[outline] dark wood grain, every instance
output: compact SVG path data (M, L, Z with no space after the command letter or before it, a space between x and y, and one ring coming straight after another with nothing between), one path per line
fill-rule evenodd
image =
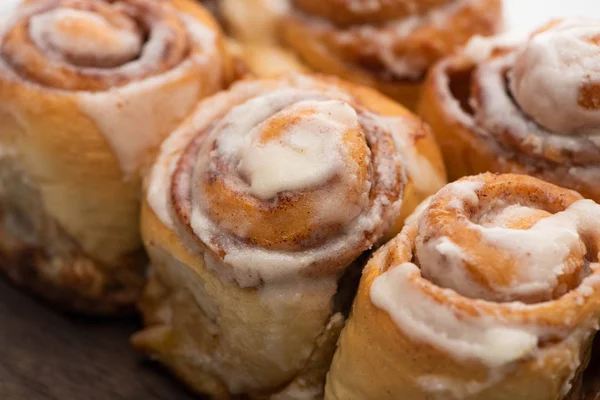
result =
M124 319L116 320L94 320L66 316L28 297L0 280L0 400L190 400L195 398L154 364L145 361L129 347L129 337L138 327L137 321Z
M155 364L146 361L129 347L129 336L140 327L135 319L99 320L68 316L48 307L13 288L0 279L0 400L200 400L188 392ZM585 400L596 400L600 397L600 343L597 339L590 366L586 373Z

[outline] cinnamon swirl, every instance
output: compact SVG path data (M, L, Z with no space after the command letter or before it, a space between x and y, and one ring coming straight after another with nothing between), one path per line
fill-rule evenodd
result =
M410 108L414 108L420 92L420 87L426 72L435 61L449 54L475 34L490 35L498 31L501 23L502 0L392 0L357 1L343 0L324 1L320 0L292 0L290 9L281 27L284 42L296 52L305 63L316 70L341 76L348 79L377 88Z
M407 111L373 91L328 78L294 75L280 79L244 81L200 103L193 116L166 140L149 178L142 216L142 235L152 263L151 277L140 305L147 327L133 338L134 345L167 365L192 388L222 400L241 393L254 398L322 398L323 382L343 320L344 305L352 299L354 275L361 270L357 258L383 236L400 217L403 198L424 196L422 183L429 181L428 193L444 179L434 142L420 122Z
M0 37L0 236L0 269L17 284L29 288L67 308L79 311L107 313L131 308L143 284L143 271L146 262L139 232L140 173L161 141L192 109L199 99L220 89L228 78L229 64L218 28L207 12L195 3L183 0L165 1L40 0L28 2L11 20Z
M432 127L441 145L451 179L484 171L525 173L576 190L586 197L600 201L600 191L596 184L600 178L600 117L598 97L600 49L598 42L600 22L588 20L567 20L552 22L532 35L529 39L507 36L490 39L476 38L462 51L442 61L432 69L427 82L419 112Z
M467 399L471 400L520 399L581 399L582 377L590 357L591 343L597 331L600 312L600 206L574 192L525 175L499 175L485 174L462 179L443 188L412 216L400 235L377 252L365 269L352 313L343 331L328 378L325 399Z

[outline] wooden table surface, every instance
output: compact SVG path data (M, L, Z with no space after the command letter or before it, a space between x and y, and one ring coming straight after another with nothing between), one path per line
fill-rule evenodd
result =
M0 400L186 400L199 399L188 393L176 382L155 365L145 361L129 347L128 338L138 327L138 322L129 320L107 320L101 321L68 317L21 293L0 279Z
M18 291L0 279L0 400L198 400L156 365L146 361L129 347L129 336L139 327L139 322L131 319L109 320L98 320L66 316ZM598 342L593 355L593 362L588 371L586 400L600 399L600 346Z

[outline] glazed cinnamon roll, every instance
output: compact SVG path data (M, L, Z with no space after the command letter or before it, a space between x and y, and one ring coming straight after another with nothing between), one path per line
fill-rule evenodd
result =
M328 378L325 399L467 399L471 400L520 399L582 399L581 380L589 360L592 339L597 331L600 312L600 206L574 192L528 176L486 174L462 179L443 188L416 212L399 235L376 253L365 269L351 315L342 334Z
M67 308L79 311L103 313L131 309L143 285L143 272L146 262L139 232L140 174L163 138L187 115L201 98L222 88L228 78L228 64L219 30L207 12L194 3L180 0L166 1L41 0L30 2L13 17L0 38L0 247L0 269L13 281Z
M377 88L410 108L414 108L420 92L420 87L426 72L435 61L449 54L475 34L490 35L498 31L501 24L502 0L392 0L357 1L343 0L292 0L292 5L281 27L284 42L296 52L304 62L316 70L341 76L348 79Z
M284 79L242 81L230 89L200 103L193 116L165 141L149 178L142 216L142 235L153 265L150 279L140 305L147 327L132 339L135 346L165 364L195 390L223 400L239 394L259 399L322 399L324 379L343 320L345 305L350 302L361 266L357 259L389 230L399 218L403 199L417 194L417 176L436 187L443 175L434 143L419 121L393 102L372 91L330 79L294 75Z
M600 128L599 75L600 48L597 40L600 33L600 22L587 20L567 20L552 22L528 38L505 36L489 39L476 38L462 51L442 61L432 69L428 79L419 112L432 127L441 145L451 179L485 171L526 173L578 191L585 197L600 201L600 192L597 183L600 178Z

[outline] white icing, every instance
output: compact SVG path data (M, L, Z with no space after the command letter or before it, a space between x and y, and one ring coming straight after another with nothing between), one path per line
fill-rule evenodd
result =
M479 224L485 227L498 227L505 228L509 226L511 222L520 219L535 215L538 210L534 208L514 204L501 208L497 213L489 212L479 220Z
M448 73L448 59L440 61L433 69L430 76L434 81L434 86L436 87L444 105L443 111L445 112L449 120L455 121L464 126L470 128L474 128L474 121L472 117L464 111L459 100L453 94L450 87L450 76Z
M62 58L61 54L65 53L72 54L87 58L104 58L125 61L135 57L141 50L142 46L141 35L133 29L133 26L119 27L111 25L97 14L81 10L59 8L33 17L30 21L30 34L35 44L40 48L45 49L58 58Z
M460 210L464 210L465 204L476 206L479 204L479 198L477 192L483 188L484 183L476 178L470 179L464 179L449 184L442 190L454 197L448 204L448 208L455 208ZM422 224L421 227L425 227Z
M303 251L291 252L268 250L257 247L232 245L226 248L225 263L232 268L233 279L242 287L254 287L259 286L264 282L271 283L284 281L290 277L297 276L304 270L318 262L329 259L333 260L345 252L362 242L361 233L369 231L382 224L381 209L384 204L376 202L368 215L362 215L346 229L348 233L330 241L326 245ZM220 234L219 228L198 209L193 208L191 222L194 233L203 242L208 243ZM398 208L401 202L397 202L394 208Z
M419 275L419 268L411 263L404 263L390 269L375 279L371 287L370 296L374 305L387 312L398 327L408 336L414 340L427 342L447 352L460 360L476 359L490 367L499 367L518 360L537 350L538 336L521 327L512 327L490 317L471 317L442 303L437 302L427 295L410 280Z
M219 89L220 81L220 57L217 52L216 36L212 31L187 17L186 21L194 40L202 47L202 53L196 54L173 69L163 74L140 81L135 81L122 87L117 87L105 92L81 92L77 94L79 106L101 129L116 156L125 175L130 176L140 168L149 150L158 146L172 127L186 116L198 100L202 93L211 93ZM193 71L212 71L214 67L215 72L210 73L201 79L181 80Z
M478 35L471 38L462 51L473 63L477 64L489 59L496 50L511 49L521 45L526 38L525 35L513 32L507 32L496 36L486 37Z
M447 288L452 288L458 291L462 294L472 298L485 298L486 291L475 281L465 266L469 260L469 256L463 249L449 238L444 236L440 238L428 241L424 243L420 235L416 243L416 254L418 255L422 273L425 278L436 282L439 286Z
M540 211L536 209L518 205L510 205L475 222L465 219L469 229L479 231L482 243L504 250L512 256L517 264L512 280L506 285L494 285L490 288L475 281L465 266L474 262L467 253L448 237L430 239L429 224L426 218L421 219L419 227L420 234L416 241L416 250L424 276L442 286L453 289L468 297L501 300L512 300L528 296L540 296L544 298L552 298L556 290L567 290L558 286L561 275L573 273L573 269L581 266L573 262L573 256L585 254L585 246L580 237L587 234L594 229L592 221L600 221L600 206L590 200L579 200L564 211L540 220L527 230L506 228L505 224L512 220L529 216ZM466 205L477 207L480 201L476 192L483 183L476 180L463 180L448 185L443 191L455 198L448 203L448 208L464 210Z
M519 266L515 271L517 275L513 279L509 287L493 288L498 291L504 292L510 297L518 296L524 294L543 294L549 298L558 285L558 278L565 273L569 273L567 262L573 250L578 248L582 249L581 253L585 254L585 246L580 238L581 234L592 229L592 225L600 220L600 206L590 200L581 200L576 202L564 211L540 220L529 229L523 230L498 227L481 227L482 241L510 252L518 260Z
M238 118L231 118L232 124L217 140L219 150L239 159L238 169L249 181L251 194L261 199L269 199L284 191L304 189L322 185L335 174L344 168L342 149L343 134L347 129L358 128L358 121L356 113L348 104L334 100L325 102L307 101L299 102L276 114L274 118L289 118L291 122L286 126L284 131L278 139L262 143L264 130L270 123L269 119L254 127L246 123L248 119L253 120L261 116L255 100L240 106L241 110L231 110ZM292 115L304 115L301 119L294 121Z
M353 13L360 14L367 12L372 12L380 10L381 6L381 0L351 0L346 2L345 3L350 11L351 10ZM408 3L408 8L409 6L411 11L416 9L416 4L412 3Z
M148 151L158 145L170 128L183 119L198 99L201 89L199 80L185 85L179 85L175 88L165 86L170 82L176 82L185 71L194 66L190 63L157 78L152 78L143 82L138 82L106 92L98 93L81 93L78 97L79 105L84 113L90 116L101 129L116 156L125 175L130 176L136 172L143 162Z
M320 99L325 110L333 106L337 116L328 120L329 130L334 122L340 123L347 117L351 117L347 122L355 123L354 114L348 112L347 106L339 104L348 96L330 86L323 86L319 82L300 75L294 75L285 80L240 82L227 92L223 92L201 103L190 120L163 143L160 154L152 170L148 184L147 198L150 205L162 222L174 229L178 228L171 214L170 192L171 178L177 162L186 145L215 119L219 121L211 130L204 143L219 143L214 151L218 151L223 159L234 157L241 144L235 142L239 137L232 133L222 136L225 131L244 125L256 126L266 118L294 104L302 106ZM336 259L349 250L364 245L364 234L385 228L393 219L389 215L398 215L401 199L390 205L386 196L376 198L368 209L345 225L343 233L314 248L295 252L278 251L244 244L229 240L221 227L214 223L204 212L201 206L192 206L190 222L194 234L202 243L212 244L218 237L225 253L224 260L227 265L220 274L221 279L229 281L233 280L243 287L259 286L263 282L281 281L297 276L302 271L317 263ZM235 106L253 103L252 113L239 114L241 109ZM347 214L354 211L348 209L340 210L339 203L335 209L326 216ZM196 167L192 179L205 168L210 167L201 162ZM202 193L192 192L192 198L197 202L202 201ZM381 176L383 184L397 182L387 176ZM396 169L381 169L381 174L396 174ZM335 191L331 198L341 198ZM219 141L226 135L230 138Z
M546 31L534 35L518 55L511 79L511 90L516 100L523 110L532 117L542 126L556 133L569 134L598 134L600 130L600 111L585 109L578 104L581 87L586 84L600 84L600 46L594 42L600 35L600 23L595 21L576 19L565 21Z
M211 121L218 116L231 100L231 92L221 92L200 102L193 113L193 119L190 123L191 129L184 125L170 135L163 143L160 148L159 154L150 172L146 191L147 201L161 222L169 228L174 230L174 225L170 210L170 191L171 179L182 151L194 138L197 133L207 128Z

